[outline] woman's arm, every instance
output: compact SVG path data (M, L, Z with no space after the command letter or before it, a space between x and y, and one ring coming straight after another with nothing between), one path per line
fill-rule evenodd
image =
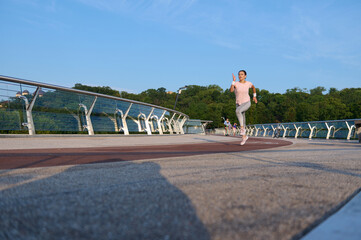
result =
M253 100L257 105L258 100L257 102L256 93L256 89L254 85L251 86L253 90Z
M232 84L230 88L230 92L234 92L236 80L236 78L232 72L233 81Z

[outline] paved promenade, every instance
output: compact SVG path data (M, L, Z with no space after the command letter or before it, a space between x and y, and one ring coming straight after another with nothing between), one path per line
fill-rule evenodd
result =
M0 239L301 239L340 239L343 235L350 239L357 239L361 235L360 198L357 194L361 187L361 144L355 142L315 140L277 140L269 138L252 138L243 146L239 146L240 138L219 136L185 135L175 136L145 136L47 137L18 138L0 137ZM339 224L337 214L341 214L342 223L349 221L353 224ZM351 205L340 208L352 198Z

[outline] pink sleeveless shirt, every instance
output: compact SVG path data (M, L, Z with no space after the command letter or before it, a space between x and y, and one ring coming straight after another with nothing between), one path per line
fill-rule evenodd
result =
M251 82L247 81L246 81L243 83L242 83L238 81L235 84L235 88L236 104L240 105L241 104L250 101L249 90L249 88L251 88L253 84Z

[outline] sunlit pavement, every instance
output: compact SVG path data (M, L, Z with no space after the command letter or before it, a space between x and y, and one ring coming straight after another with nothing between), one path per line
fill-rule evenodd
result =
M240 138L217 136L185 135L186 136L79 137L0 138L0 239L285 239L300 238L306 234L306 239L338 239L333 226L339 226L339 231L350 234L348 238L360 236L361 223L360 210L352 206L360 206L359 194L361 183L361 145L355 142L306 140L277 140L269 138L252 138L243 146L239 146ZM342 222L351 219L352 224L338 224L334 222L319 233L322 226L344 211L354 214L344 215ZM341 207L352 198L351 211Z

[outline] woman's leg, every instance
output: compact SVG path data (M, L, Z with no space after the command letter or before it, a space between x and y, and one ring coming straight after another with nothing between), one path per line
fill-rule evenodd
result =
M237 106L236 110L236 114L239 121L240 122L241 132L244 132L246 123L246 115L245 117L246 112L250 107L251 106L251 102L249 101L247 102Z

